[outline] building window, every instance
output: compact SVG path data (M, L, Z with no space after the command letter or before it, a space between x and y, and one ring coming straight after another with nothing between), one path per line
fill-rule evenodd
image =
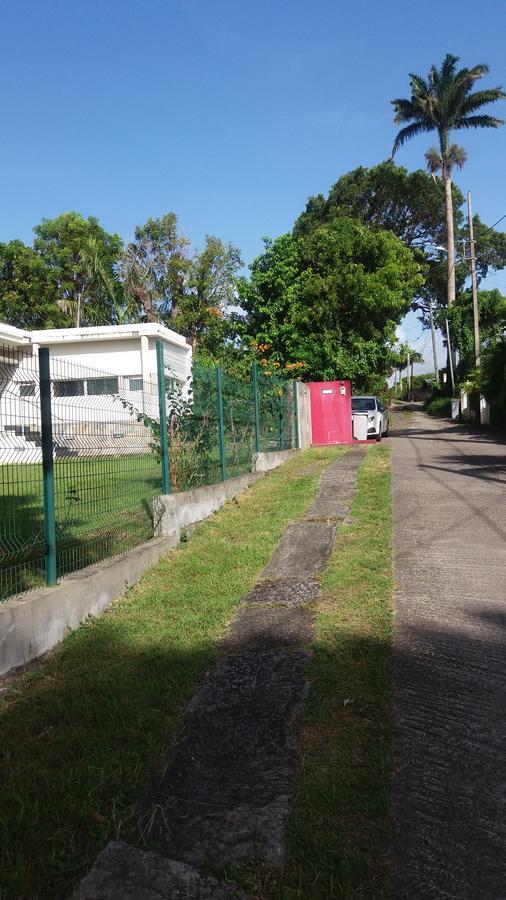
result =
M105 395L118 394L119 390L118 383L118 377L105 377L101 378L87 379L87 393L92 396Z
M54 397L72 397L84 395L84 380L78 379L73 380L61 381L56 381L53 383L54 387Z
M129 390L133 392L139 392L143 390L143 381L142 377L134 377L129 379Z
M27 383L21 383L19 387L19 392L21 397L34 397L36 392L35 388L35 384L31 382Z

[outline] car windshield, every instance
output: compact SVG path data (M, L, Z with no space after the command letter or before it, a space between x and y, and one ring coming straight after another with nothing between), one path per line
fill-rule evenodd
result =
M356 412L363 412L374 411L376 408L375 398L371 397L359 397L357 398L352 398L352 410Z

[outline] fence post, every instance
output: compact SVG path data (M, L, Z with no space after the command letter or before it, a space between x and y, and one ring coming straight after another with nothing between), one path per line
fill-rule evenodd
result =
M221 476L223 482L227 479L227 472L225 452L224 421L222 387L222 371L220 366L216 366L216 373L217 401L218 424L219 450L220 454Z
M285 448L284 435L284 426L283 403L283 393L278 397L279 409L279 441L280 449L282 452Z
M45 574L46 586L55 585L57 581L56 549L56 532L53 454L51 391L49 352L48 348L38 348L39 366L41 433L42 464L43 480L44 508L45 560Z
M170 494L169 461L167 424L166 403L167 402L165 384L165 371L163 349L163 342L159 338L156 343L157 374L159 402L160 434L161 468L162 468L162 494Z
M292 383L293 399L293 414L294 418L295 438L295 448L300 449L299 423L298 406L298 392L297 381L294 380Z
M257 363L255 360L252 365L252 383L254 407L254 423L255 445L255 452L260 453L260 425L259 406L258 383L258 372Z

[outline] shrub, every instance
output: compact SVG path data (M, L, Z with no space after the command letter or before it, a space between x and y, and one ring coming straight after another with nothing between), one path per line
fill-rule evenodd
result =
M447 397L439 395L432 396L425 406L425 411L430 415L436 417L447 418L451 418L451 399Z

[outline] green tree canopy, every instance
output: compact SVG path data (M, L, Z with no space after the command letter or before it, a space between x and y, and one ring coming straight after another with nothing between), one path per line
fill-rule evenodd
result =
M284 235L276 240L265 242L265 252L251 265L251 279L239 282L242 301L248 317L248 330L256 346L272 366L278 365L286 371L298 372L308 380L351 378L356 389L370 389L373 378L383 379L390 373L396 325L408 309L422 281L421 270L411 251L390 232L372 230L349 218L335 217L329 222L314 228L303 236Z
M448 317L453 342L459 353L459 377L462 381L475 366L472 293L468 290L461 293L454 305L443 313ZM498 289L478 291L478 300L481 342L485 347L494 345L501 337L506 328L506 299Z
M116 234L110 234L102 228L97 218L93 217L86 219L79 213L69 212L50 220L45 218L35 229L34 249L46 266L60 308L70 323L76 326L110 324L117 319L118 295L121 290L114 270L122 247L122 239Z
M313 230L317 225L330 222L333 218L347 216L356 219L372 228L391 231L409 247L428 250L445 240L445 192L441 182L436 181L421 169L411 172L387 160L372 168L359 167L344 175L331 187L327 199L322 194L309 199L305 210L297 219L294 229L295 236L302 236ZM453 190L458 220L463 221L459 208L465 199L455 186Z
M226 244L216 237L207 235L203 249L195 253L188 267L184 284L184 290L179 302L177 311L173 318L173 327L187 338L195 352L199 350L209 354L214 358L220 358L234 332L232 310L237 303L236 275L242 264L239 249L232 244Z
M55 327L63 327L71 323L58 304L59 297L49 270L39 254L17 239L6 244L0 244L0 320L19 328L36 329Z
M412 173L388 160L372 168L360 167L342 176L331 188L327 197L320 195L309 199L305 210L296 221L294 231L295 237L303 237L320 225L330 222L336 217L348 216L361 222L374 229L389 230L415 251L416 257L424 266L425 278L413 303L413 308L419 311L424 327L429 328L428 309L430 302L441 309L447 307L447 257L438 248L446 244L445 207L445 191L441 180L432 178L427 172L418 169ZM475 235L478 278L485 278L490 269L506 268L506 235L486 225L476 214L473 218ZM468 228L461 209L465 198L456 186L452 186L456 241L460 250L455 269L457 294L461 292L469 275L469 263L465 260L462 250L468 237Z
M125 291L126 301L133 319L149 321L168 321L179 313L185 290L185 280L190 264L188 257L189 240L179 233L176 213L170 212L158 219L149 218L144 225L136 226L133 241L127 244L122 254L119 267Z

